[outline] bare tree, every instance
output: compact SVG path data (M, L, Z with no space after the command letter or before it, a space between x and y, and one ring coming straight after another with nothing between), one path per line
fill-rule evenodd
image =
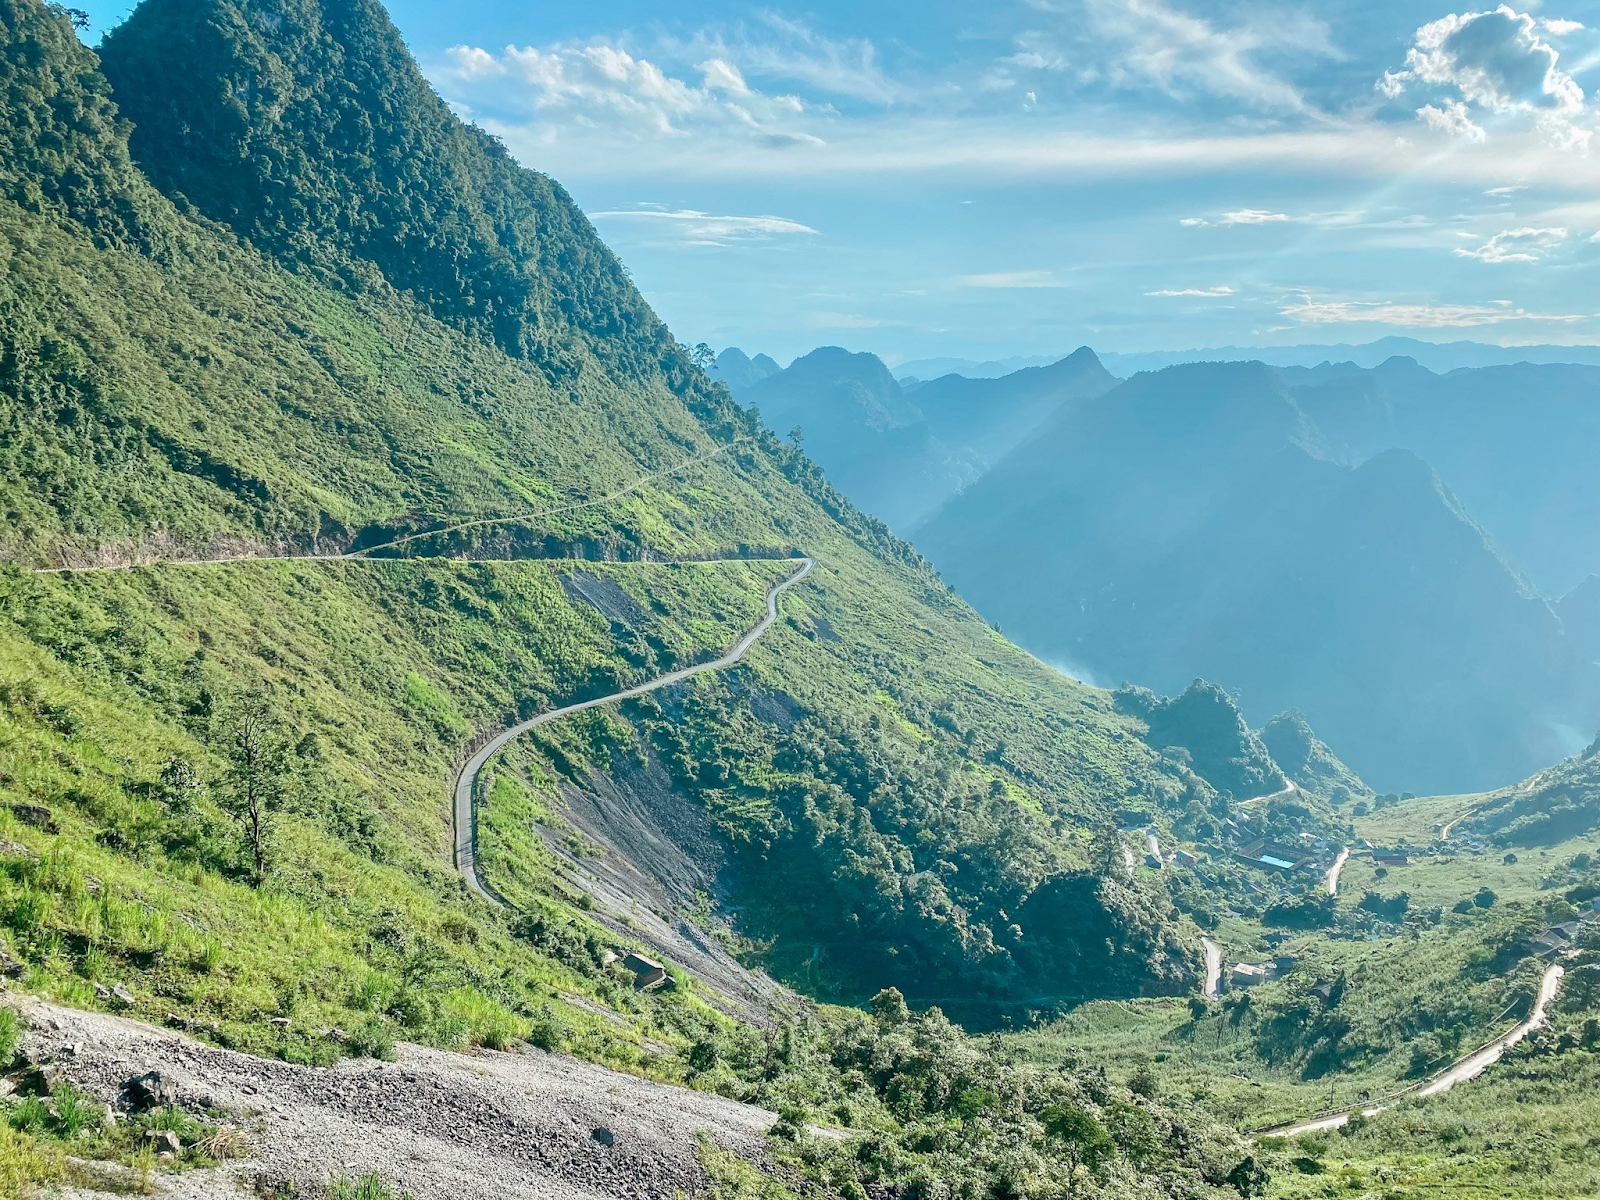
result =
M259 889L265 880L269 860L272 816L282 806L289 767L287 746L269 709L260 697L244 697L224 715L224 750L229 766L223 791L223 804L241 827L246 847L252 861L251 883Z

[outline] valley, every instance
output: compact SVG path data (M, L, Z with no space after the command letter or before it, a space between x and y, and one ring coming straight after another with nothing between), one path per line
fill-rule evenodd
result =
M469 76L559 80L650 65L568 44L565 75L538 51L425 60L377 0L145 0L91 38L92 15L39 0L0 0L0 933L0 1200L84 1200L115 1194L389 1200L537 1195L638 1200L1178 1200L1593 1195L1600 1033L1600 483L1600 366L1485 346L1363 345L1339 362L1287 345L1263 362L1073 353L892 369L875 353L825 345L790 359L681 342L608 239L617 222L683 227L699 250L765 253L768 238L825 236L787 218L580 203L462 91ZM682 112L821 114L820 106L757 95L728 60L708 57ZM969 277L963 291L1071 290L1004 271ZM898 323L796 318L789 329L895 331ZM1227 298L1229 288L1148 291L1150 298Z

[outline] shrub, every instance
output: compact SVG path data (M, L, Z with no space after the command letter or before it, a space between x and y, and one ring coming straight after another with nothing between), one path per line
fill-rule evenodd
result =
M370 1058L391 1062L396 1058L394 1033L386 1021L374 1018L364 1023L347 1038L347 1046L353 1056Z

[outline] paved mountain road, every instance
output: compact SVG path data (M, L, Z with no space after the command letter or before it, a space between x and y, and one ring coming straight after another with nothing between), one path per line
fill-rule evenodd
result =
M142 567L194 567L252 563L297 562L301 561L324 562L367 560L378 551L400 548L418 540L467 529L518 523L582 510L614 502L635 492L654 479L667 478L703 465L747 440L741 437L708 452L642 475L630 483L604 495L507 516L479 518L397 536L389 541L345 552L265 555L259 554L224 555L210 558L167 559L157 558L118 564L30 568L34 574L129 571Z
M475 800L476 783L486 763L507 744L526 733L569 714L644 695L703 673L726 669L739 663L751 648L777 620L779 596L805 578L816 565L809 557L799 559L798 569L770 589L766 597L767 613L730 650L716 659L668 673L638 685L607 695L554 709L502 730L467 760L456 780L452 807L455 835L455 864L465 883L480 896L499 905L506 904L481 877L476 858L477 829ZM738 559L743 562L774 560Z

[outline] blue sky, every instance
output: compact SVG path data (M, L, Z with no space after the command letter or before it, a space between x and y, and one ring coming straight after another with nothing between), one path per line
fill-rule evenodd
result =
M1118 351L1367 340L1390 333L1511 343L1600 342L1600 27L1592 0L1462 8L1444 0L1325 0L1322 4L1181 0L1025 0L772 3L482 0L469 6L395 0L390 10L437 89L464 115L500 135L523 162L551 173L570 189L680 338L790 357L825 342L878 351L888 359L1054 353L1083 343Z

